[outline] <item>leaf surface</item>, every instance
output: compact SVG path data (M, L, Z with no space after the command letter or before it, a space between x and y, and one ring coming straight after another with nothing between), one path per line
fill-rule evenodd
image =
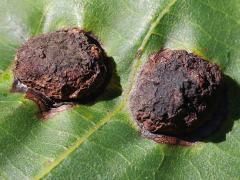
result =
M0 178L5 179L125 179L237 179L240 175L240 122L240 92L238 86L240 82L240 4L238 0L208 0L204 1L194 0L88 0L0 0ZM229 87L226 105L228 112L227 120L220 129L204 142L197 143L190 147L182 147L159 144L141 137L129 111L128 104L129 94L135 83L135 78L141 67L151 54L164 47L178 49L184 49L198 54L220 65L224 72L233 82ZM74 108L61 112L45 121L40 120L37 115L39 110L33 102L24 98L24 94L12 93L10 91L13 79L12 70L14 57L18 47L30 37L39 34L49 32L62 28L77 26L93 33L99 38L107 54L115 60L117 71L117 76L93 105L79 105Z

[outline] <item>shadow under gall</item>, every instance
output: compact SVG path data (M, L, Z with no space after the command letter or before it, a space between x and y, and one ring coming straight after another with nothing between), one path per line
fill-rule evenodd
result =
M238 83L228 76L224 76L225 83L226 89L226 97L222 97L222 99L226 98L221 103L221 108L216 112L216 116L221 116L223 117L219 117L220 121L214 132L208 137L202 140L204 142L209 142L218 143L222 142L226 140L226 134L231 131L234 124L234 121L237 121L240 117L240 86L237 84Z
M222 90L221 90L219 98L214 102L212 103L216 104L215 110L211 120L208 121L194 132L190 135L181 137L181 139L191 142L197 142L195 141L206 142L210 142L217 143L222 142L226 140L226 134L231 131L233 126L234 122L240 118L240 108L239 104L240 100L240 86L237 84L238 83L228 76L224 75L224 81Z

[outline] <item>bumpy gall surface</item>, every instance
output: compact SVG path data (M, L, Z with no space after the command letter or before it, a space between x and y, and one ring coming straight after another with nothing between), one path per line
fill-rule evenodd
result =
M176 50L164 49L152 55L142 69L137 80L136 86L131 93L130 106L133 116L139 126L144 129L152 133L182 134L189 133L203 124L213 112L212 112L218 89L220 89L222 82L222 74L218 66L207 61L195 55L184 50Z
M99 90L105 82L108 71L107 62L105 54L99 43L97 41L93 36L86 32L77 28L71 28L41 35L29 39L18 51L16 57L16 65L14 71L15 78L28 87L39 93L40 93L55 101L73 101L88 97L93 94L97 94Z

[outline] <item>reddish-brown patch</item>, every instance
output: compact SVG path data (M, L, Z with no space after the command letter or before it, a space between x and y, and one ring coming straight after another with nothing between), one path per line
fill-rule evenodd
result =
M215 102L218 102L221 95L223 84L223 77L219 67L215 64L209 62L191 53L189 53L184 50L176 50L164 49L159 52L150 56L149 60L143 67L138 77L135 89L132 91L130 99L130 107L134 118L141 129L144 129L144 133L149 132L152 136L146 135L158 142L169 142L169 144L173 144L177 143L184 144L191 144L191 142L187 140L185 141L187 134L191 134L207 122L211 120L218 104ZM179 135L184 138L178 138Z

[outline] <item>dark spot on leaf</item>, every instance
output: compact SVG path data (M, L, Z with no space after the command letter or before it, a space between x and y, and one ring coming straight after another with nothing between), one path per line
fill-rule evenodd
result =
M27 93L26 97L35 101L39 106L42 111L48 111L53 107L59 106L63 102L82 102L92 98L98 96L105 87L111 78L112 72L111 59L107 57L103 49L95 37L89 33L77 28L72 28L58 31L37 36L30 39L24 44L20 48L17 53L15 63L14 76L16 81L14 87L15 89L19 88L23 89L27 86Z
M225 92L223 76L218 66L207 61L191 53L189 53L184 50L176 50L164 49L159 52L151 56L148 61L143 67L138 77L135 89L132 91L130 101L130 106L133 116L140 128L144 136L151 138L158 142L162 142L170 144L175 144L188 145L187 141L182 140L184 139L188 139L189 136L196 138L199 134L199 130L204 126L205 130L208 123L210 129L206 131L202 129L200 134L203 136L207 136L210 131L212 131L212 127L219 123L219 120L212 122L213 117L217 109L220 109L223 93ZM175 137L171 140L170 136ZM210 127L209 123L213 123Z

